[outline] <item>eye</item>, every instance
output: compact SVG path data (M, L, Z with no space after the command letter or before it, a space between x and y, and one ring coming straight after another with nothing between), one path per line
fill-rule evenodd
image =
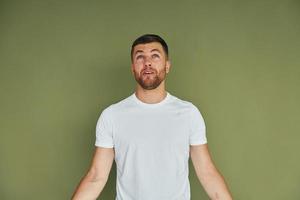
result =
M153 53L152 58L158 58L161 57L157 54L154 54Z
M138 55L136 58L136 60L139 60L143 58L145 56L141 55Z

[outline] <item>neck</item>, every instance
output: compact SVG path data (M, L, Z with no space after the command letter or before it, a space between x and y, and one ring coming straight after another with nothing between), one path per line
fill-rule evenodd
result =
M135 93L138 99L140 99L142 102L151 104L158 103L163 100L166 96L167 95L167 91L165 90L165 86L164 81L156 88L151 90L147 90L143 88L138 84L137 85Z

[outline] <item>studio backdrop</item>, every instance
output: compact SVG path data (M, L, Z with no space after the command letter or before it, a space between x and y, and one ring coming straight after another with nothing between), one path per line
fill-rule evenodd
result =
M97 119L104 108L127 97L134 91L136 83L130 71L130 49L132 41L139 36L146 33L153 33L162 36L169 45L172 67L166 81L167 91L178 97L192 102L200 109L206 123L208 144L215 164L223 175L233 195L235 200L300 200L300 133L300 89L300 4L298 0L276 1L265 0L243 1L239 0L223 1L208 0L190 1L146 1L142 0L118 1L70 1L31 0L27 1L1 0L0 8L0 200L64 200L70 198L80 180L88 170L95 147L95 130ZM190 176L192 200L209 200L197 178L190 160ZM108 182L99 198L103 200L113 200L115 196L115 185L116 171L114 163Z

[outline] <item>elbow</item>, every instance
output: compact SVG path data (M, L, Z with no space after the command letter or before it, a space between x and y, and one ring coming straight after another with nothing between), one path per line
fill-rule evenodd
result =
M202 184L209 183L210 183L216 179L216 177L220 176L220 174L219 174L215 171L207 171L205 172L204 172L200 174L198 174L198 177L200 181Z
M92 168L88 171L88 172L86 176L86 178L89 182L96 183L103 182L101 183L106 183L106 182L108 179L108 177L103 175L104 174L99 173L96 169Z
M197 175L200 181L203 182L209 182L215 179L216 179L216 177L220 178L224 178L222 176L214 166L210 166L198 171Z
M199 179L201 183L204 187L208 193L210 199L215 200L232 200L232 199L231 195L227 187L223 176L216 170L208 170L210 171L203 172L201 176L199 176Z

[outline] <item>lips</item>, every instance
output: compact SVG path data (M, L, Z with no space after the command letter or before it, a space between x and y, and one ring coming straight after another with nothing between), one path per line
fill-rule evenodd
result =
M154 74L154 72L150 70L145 70L144 72L143 70L143 75Z

